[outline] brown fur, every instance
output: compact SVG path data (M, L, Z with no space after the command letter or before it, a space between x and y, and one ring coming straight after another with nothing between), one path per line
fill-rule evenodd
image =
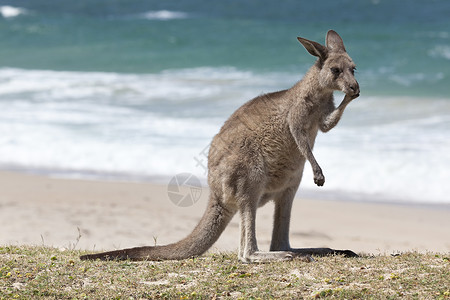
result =
M355 98L359 96L359 87L353 73L355 65L346 52L342 39L336 32L330 30L326 37L326 46L303 38L297 38L310 54L318 57L317 61L306 74L303 79L290 89L259 96L240 107L225 123L218 134L213 138L208 157L208 181L210 188L210 197L207 210L197 226L189 236L179 242L164 246L140 247L82 256L81 259L124 259L143 260L182 259L200 255L210 248L219 237L235 213L239 212L241 219L241 232L239 252L239 259L244 262L260 262L291 259L295 256L312 254L323 255L339 253L349 256L357 256L354 252L347 250L335 250L326 248L292 249L289 242L289 227L292 202L301 180L305 161L309 161L313 169L314 181L320 187L325 181L322 171L312 152L318 129L326 133L337 124L346 106ZM274 226L270 251L262 252L258 250L255 232L256 209L271 200L275 201ZM332 93L337 90L346 94L340 105L336 109Z

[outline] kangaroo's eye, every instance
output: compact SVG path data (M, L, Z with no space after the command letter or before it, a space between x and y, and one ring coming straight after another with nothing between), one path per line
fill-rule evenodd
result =
M354 68L351 68L351 73L354 74L356 70L356 67L352 67Z
M341 73L341 69L340 68L336 68L334 67L330 69L333 75L339 75Z

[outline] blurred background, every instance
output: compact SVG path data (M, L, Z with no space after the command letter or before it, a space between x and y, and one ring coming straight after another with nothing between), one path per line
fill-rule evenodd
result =
M328 29L335 29L343 38L348 52L358 66L356 76L361 86L361 96L348 107L339 125L330 133L318 135L314 153L326 176L325 188L314 187L309 163L298 196L353 199L359 201L390 201L410 203L450 203L450 16L450 0L380 0L270 1L242 0L218 1L196 0L163 1L143 0L8 0L0 0L0 169L33 172L62 177L154 181L166 183L176 174L186 172L195 174L206 184L206 153L211 140L231 113L248 100L263 93L289 88L302 77L315 60L297 41L297 35L323 43ZM337 104L343 97L342 93L335 93Z

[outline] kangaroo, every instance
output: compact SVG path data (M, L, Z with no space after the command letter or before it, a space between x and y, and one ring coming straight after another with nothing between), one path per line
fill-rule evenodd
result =
M289 89L261 95L246 103L234 112L213 139L208 153L208 181L210 192L207 208L202 218L190 235L178 242L162 246L149 246L132 248L81 256L82 260L92 259L169 260L179 260L201 255L211 247L219 237L233 216L239 211L240 217L240 231L239 260L246 263L289 260L299 256L340 254L351 257L358 255L349 250L335 250L328 248L291 248L289 240L289 228L293 199L301 181L305 163L308 159L313 171L315 184L323 187L325 180L323 173L312 152L318 130L327 132L337 125L346 107L351 101L359 96L359 85L354 76L355 65L347 53L342 39L335 31L329 30L326 36L326 46L298 36L298 40L310 54L319 58L302 79ZM264 252L258 249L255 231L256 210L271 200L275 202L273 230L270 251ZM339 106L335 108L333 91L341 91L346 94Z

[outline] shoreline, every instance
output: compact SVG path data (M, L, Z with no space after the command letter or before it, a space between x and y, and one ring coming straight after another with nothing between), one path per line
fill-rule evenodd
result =
M8 173L47 177L52 179L71 180L102 182L133 183L144 184L167 185L173 177L168 175L145 175L129 173L109 173L85 170L80 171L66 170L57 170L41 168L35 169L29 169L14 167L0 166L0 173ZM342 202L377 204L388 205L420 207L441 210L450 210L450 203L422 201L409 201L383 195L375 195L356 192L332 190L321 188L321 190L306 188L300 186L295 198L305 198L313 200L335 201ZM208 189L207 181L206 177L197 178L200 180L202 187Z
M186 236L196 225L203 213L206 206L209 190L203 187L200 199L191 207L178 207L168 199L167 184L55 178L35 174L0 171L0 215L3 225L0 230L0 245L31 244L96 251L147 245L172 243ZM359 253L384 254L404 251L435 252L450 252L450 206L419 205L398 203L392 204L356 201L345 199L324 200L303 198L300 192L300 197L295 200L292 212L290 239L292 247L329 247L339 249L350 249ZM257 229L258 243L261 250L268 250L271 238L273 205L269 203L257 211ZM239 240L239 220L236 215L210 251L237 251Z

